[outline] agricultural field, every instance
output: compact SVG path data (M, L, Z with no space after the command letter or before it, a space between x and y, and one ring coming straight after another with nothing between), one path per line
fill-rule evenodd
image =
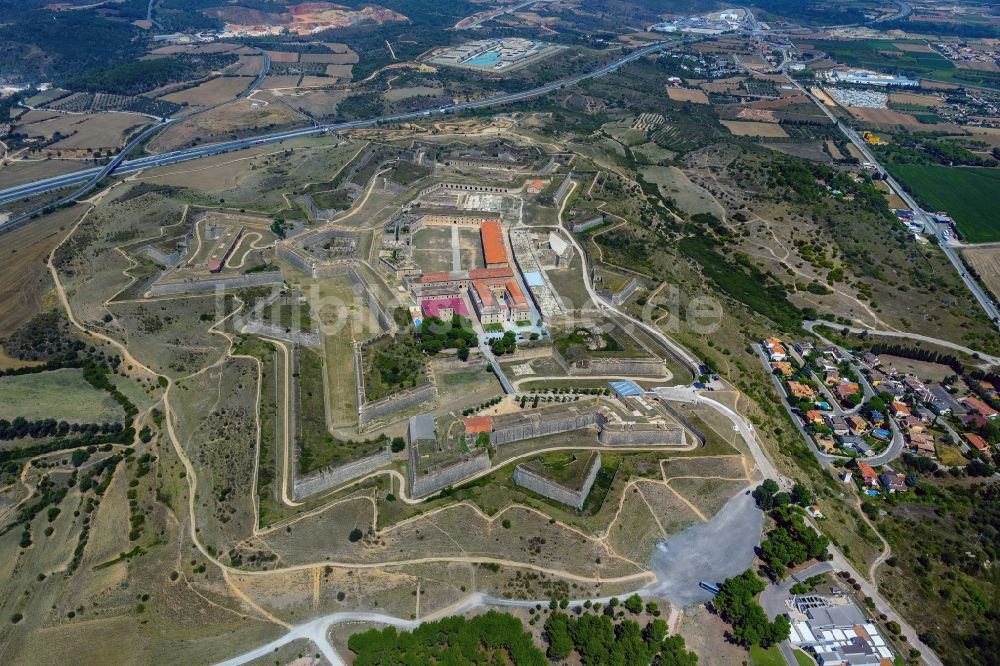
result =
M789 136L780 125L775 123L770 123L747 121L740 121L722 120L721 123L735 136L747 136L771 138L786 138Z
M967 265L974 270L979 279L996 298L1000 298L1000 248L994 247L969 247L961 250L961 255Z
M214 106L229 101L245 90L252 81L252 77L235 77L218 77L192 87L162 96L158 99L187 107L203 107Z
M16 130L29 137L44 139L53 139L57 134L62 137L43 149L54 154L62 150L70 151L83 150L101 151L120 148L130 134L149 123L148 119L125 113L110 113L67 115L59 114L39 115L43 112L29 112L22 119Z
M708 98L704 91L696 89L673 87L667 87L667 95L671 100L681 102L689 102L697 104L704 104L706 105L710 103Z
M951 167L940 165L899 165L890 167L891 171L927 210L947 211L956 221L961 238L967 242L976 243L1000 241L1000 225L992 213L995 202L1000 199L1000 170L985 168Z

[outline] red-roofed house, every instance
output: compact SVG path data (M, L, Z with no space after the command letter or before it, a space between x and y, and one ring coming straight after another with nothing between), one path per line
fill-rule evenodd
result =
M968 396L961 401L968 409L976 411L984 417L991 420L996 418L998 416L998 412L978 398L972 396Z
M987 441L978 434L967 432L962 435L969 444L984 454L990 454L990 447Z
M907 405L898 401L894 401L891 403L891 407L896 418L903 418L911 415L911 413Z
M869 464L862 462L858 462L858 469L863 481L864 485L870 488L877 489L880 487L879 476Z

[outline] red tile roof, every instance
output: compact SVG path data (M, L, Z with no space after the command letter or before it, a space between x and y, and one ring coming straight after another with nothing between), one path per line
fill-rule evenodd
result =
M481 279L499 279L512 277L513 275L512 269L508 266L502 267L478 269L473 269L469 271L470 278L474 280Z
M421 284L430 284L440 282L446 282L452 280L452 273L445 271L433 272L422 275L421 280Z
M506 248L503 237L503 230L499 223L491 221L486 221L481 226L481 234L484 253L484 259L487 266L494 264L506 264L508 260Z
M963 436L970 445L984 453L990 453L990 448L988 443L984 438L977 434L968 432L963 434Z
M470 435L491 432L493 428L492 418L488 416L473 416L464 419L465 429L466 435Z

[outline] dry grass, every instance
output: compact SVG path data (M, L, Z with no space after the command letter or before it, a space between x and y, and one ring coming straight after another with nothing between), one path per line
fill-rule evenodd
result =
M908 207L905 203L888 185L884 180L878 180L874 182L878 189L885 193L887 203L890 208L903 209L908 209Z
M260 88L266 90L280 88L294 88L298 86L300 75L269 75L264 80Z
M671 100L683 102L690 102L698 104L710 104L708 97L702 90L689 88L667 87L667 95Z
M58 244L72 225L84 213L81 205L57 211L7 233L4 238L2 254L4 258L3 269L0 273L0 336L4 336L32 318L42 307L44 295L52 286L44 261L53 248Z
M963 258L978 274L985 285L996 297L1000 297L1000 247L970 247L962 250Z
M880 125L899 125L907 127L922 127L915 117L909 114L889 109L876 109L853 107L849 107L850 112L860 121Z
M255 109L251 108L251 102L245 99L230 103L197 116L173 125L162 132L152 141L151 151L162 152L177 149L191 145L197 140L208 142L230 137L232 133L265 129L271 130L306 121L301 115L288 108L274 104Z
M268 51L264 51L270 58L273 63L294 63L299 62L299 58L300 54L296 52Z
M352 65L346 64L330 64L326 66L326 74L329 76L348 81L351 79Z
M344 53L307 53L302 55L301 62L306 63L321 63L341 65L352 64L357 63L359 59L357 54L352 51Z
M732 121L724 120L720 122L728 128L733 135L738 136L755 136L773 138L787 138L787 134L780 125L768 123L745 121Z
M57 132L66 137L51 146L51 151L65 150L119 148L124 144L125 135L132 129L148 123L148 119L131 114L119 113L79 114L59 114L36 123L33 119L41 117L30 112L23 117L24 124L19 125L16 130L31 137L50 138Z
M940 106L944 104L944 100L934 96L911 93L894 92L889 94L889 101L893 103L922 105L927 107Z
M249 77L219 77L185 90L163 96L160 99L178 104L187 104L191 106L213 106L234 98L248 87L253 79Z
M86 162L71 160L48 159L44 160L18 161L3 166L0 170L0 190L80 170L91 166Z

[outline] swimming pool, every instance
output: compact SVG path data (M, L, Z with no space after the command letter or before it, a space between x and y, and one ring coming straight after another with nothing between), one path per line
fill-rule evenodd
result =
M500 52L495 50L491 50L478 55L470 59L466 63L467 65L487 67L495 65L500 60L501 56Z

